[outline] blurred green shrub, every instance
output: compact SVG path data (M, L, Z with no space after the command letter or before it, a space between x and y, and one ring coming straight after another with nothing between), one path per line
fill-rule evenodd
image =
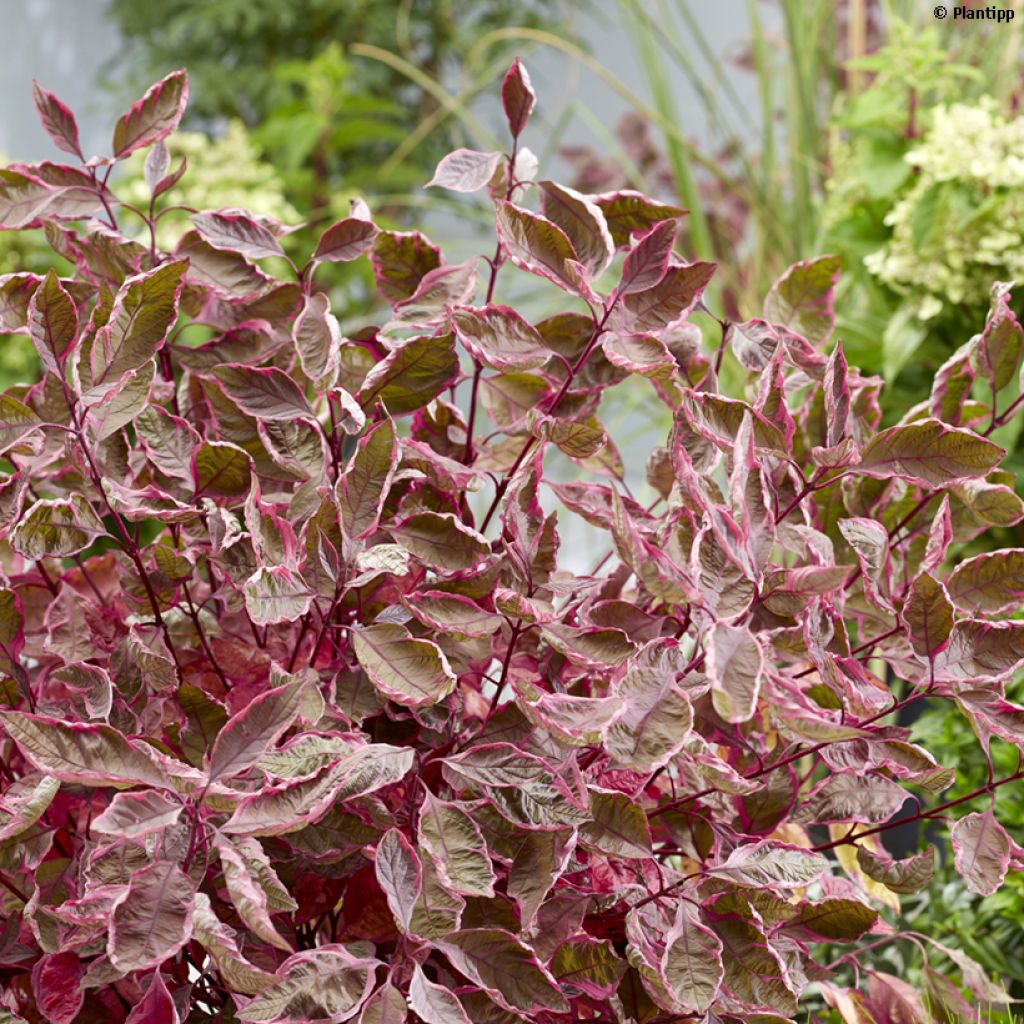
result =
M867 371L883 373L891 389L891 408L903 408L926 397L935 373L948 356L983 326L992 282L1020 277L1024 267L1024 121L989 93L998 85L977 66L955 62L937 30L922 31L898 21L892 25L890 42L875 54L854 63L861 70L876 73L871 85L859 94L845 97L838 107L819 247L843 256L845 281L837 298L841 331L850 359Z
M216 133L225 119L240 119L253 133L253 140L283 176L289 200L308 218L320 221L336 213L335 195L347 188L377 194L417 187L453 142L452 123L426 134L409 159L380 172L388 157L425 119L436 117L442 104L437 91L423 86L454 74L471 45L489 31L511 25L558 27L562 32L567 14L585 0L437 0L427 3L404 0L396 4L362 0L264 0L255 4L248 0L171 0L157 5L128 0L111 0L109 11L128 47L118 58L115 74L131 88L187 63L192 89L188 123ZM396 55L391 62L345 52L355 42L363 51L376 47ZM403 61L418 72L419 83L403 69Z

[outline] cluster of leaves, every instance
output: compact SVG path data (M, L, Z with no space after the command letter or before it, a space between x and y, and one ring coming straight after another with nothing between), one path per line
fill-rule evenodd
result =
M0 447L9 468L0 479L2 738L0 809L0 996L10 1021L153 1024L208 1021L471 1024L792 1020L810 989L849 1021L923 1018L919 997L902 979L873 969L849 986L860 951L898 937L879 910L929 882L935 849L895 860L879 841L913 797L911 820L951 823L955 864L974 893L994 893L1024 852L988 807L957 816L956 808L1024 777L1020 767L954 799L941 796L955 777L891 719L916 701L943 701L969 720L985 753L993 737L1024 747L1024 712L1004 692L1024 658L1020 549L946 564L965 541L1024 515L991 433L1013 416L1024 335L999 289L986 326L938 375L929 403L880 432L879 380L849 367L834 333L835 258L797 263L773 286L759 318L727 323L710 348L692 320L716 268L674 252L682 211L631 191L586 195L532 175L537 161L521 144L536 98L518 60L501 85L512 141L510 153L458 151L442 159L431 185L494 198L495 255L452 266L423 234L380 230L364 202L326 230L302 266L282 256L282 225L237 209L200 211L171 253L158 249L152 211L119 204L107 181L114 163L143 148L153 199L176 185L164 140L180 122L189 89L184 71L161 80L116 123L111 158L82 161L73 114L49 92L35 90L43 125L78 165L18 165L0 172L0 227L43 226L74 275L16 273L0 279L2 329L28 335L45 369L41 381L0 394ZM629 495L618 450L596 417L604 393L634 376L671 412L671 429L646 466L656 500L646 507ZM389 318L344 336L316 279L319 266L369 257ZM938 992L943 1013L1007 998L966 955L928 940L961 974ZM606 538L608 552L587 575L559 568L559 506ZM503 270L564 295L565 311L534 324L495 300ZM725 359L744 371L744 399L720 391ZM544 458L557 449L586 476L556 480ZM150 226L148 247L121 231L127 215ZM821 943L855 943L831 964L816 955Z

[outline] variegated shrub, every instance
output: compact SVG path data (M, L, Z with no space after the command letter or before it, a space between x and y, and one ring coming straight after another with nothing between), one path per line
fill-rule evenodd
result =
M157 1024L204 1021L471 1024L792 1020L807 1007L855 1022L923 1020L923 1004L905 979L856 967L861 950L898 940L892 909L931 878L935 849L894 859L881 838L897 821L947 822L956 864L974 893L992 893L1024 854L992 812L1001 776L962 800L942 799L955 771L910 742L896 712L926 700L970 719L984 759L992 742L1024 746L1024 712L1004 695L1024 657L1024 549L961 555L975 537L1024 518L995 436L1016 412L1022 333L999 287L987 325L942 368L929 403L879 432L879 381L848 366L833 332L834 258L796 264L770 291L760 318L719 325L701 297L716 268L675 252L680 211L631 192L587 196L534 176L535 160L520 144L536 98L518 61L502 82L510 153L451 153L431 184L494 199L494 256L452 266L424 235L380 229L363 203L301 255L280 223L235 209L198 211L173 253L160 251L154 226L184 168L169 166L165 144L188 98L184 72L168 75L116 124L111 158L83 159L72 113L37 87L41 120L75 165L16 165L0 173L0 223L10 230L40 225L74 273L2 278L2 330L27 333L42 360L42 379L1 395L0 724L0 986L3 1021ZM670 429L647 462L653 504L630 496L619 452L597 419L603 393L629 378L663 406ZM341 327L316 279L322 262L371 259L381 298L379 323ZM946 1010L1007 998L970 960L923 937L913 939L947 969ZM560 568L559 525L574 515L602 542L589 575ZM152 199L145 209L120 203L108 180L115 163L143 147ZM508 278L564 300L564 311L534 323L499 301ZM740 395L722 394L723 370L748 382Z

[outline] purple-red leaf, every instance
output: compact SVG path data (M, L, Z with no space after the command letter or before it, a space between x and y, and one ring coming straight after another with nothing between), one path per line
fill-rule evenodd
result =
M52 1024L72 1024L83 1004L85 993L81 985L84 966L75 951L49 953L43 956L34 964L31 974L32 991L36 1001L36 1009Z
M502 103L512 136L516 139L522 133L535 106L536 98L527 70L517 56L503 78L501 89Z
M379 233L378 228L370 221L355 217L349 217L336 222L321 235L314 252L313 259L322 262L347 262L355 259L372 249Z
M140 1002L136 1003L124 1024L180 1024L181 1020L177 1007L168 990L160 970L153 973L148 987Z
M618 289L619 295L627 295L636 292L641 292L658 284L667 272L669 257L674 247L678 221L674 219L667 219L660 222L638 238L634 246L626 256Z

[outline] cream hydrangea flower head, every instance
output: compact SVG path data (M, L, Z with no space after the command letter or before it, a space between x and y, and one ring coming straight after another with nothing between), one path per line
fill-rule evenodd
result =
M978 295L986 295L993 278L1018 278L1024 274L1024 131L1024 117L1005 117L992 97L983 97L977 104L955 103L935 107L930 126L918 145L906 153L905 160L917 170L911 187L895 204L884 219L892 231L890 242L864 259L865 265L879 280L908 297L920 319L929 320L939 315L947 304L959 304Z

